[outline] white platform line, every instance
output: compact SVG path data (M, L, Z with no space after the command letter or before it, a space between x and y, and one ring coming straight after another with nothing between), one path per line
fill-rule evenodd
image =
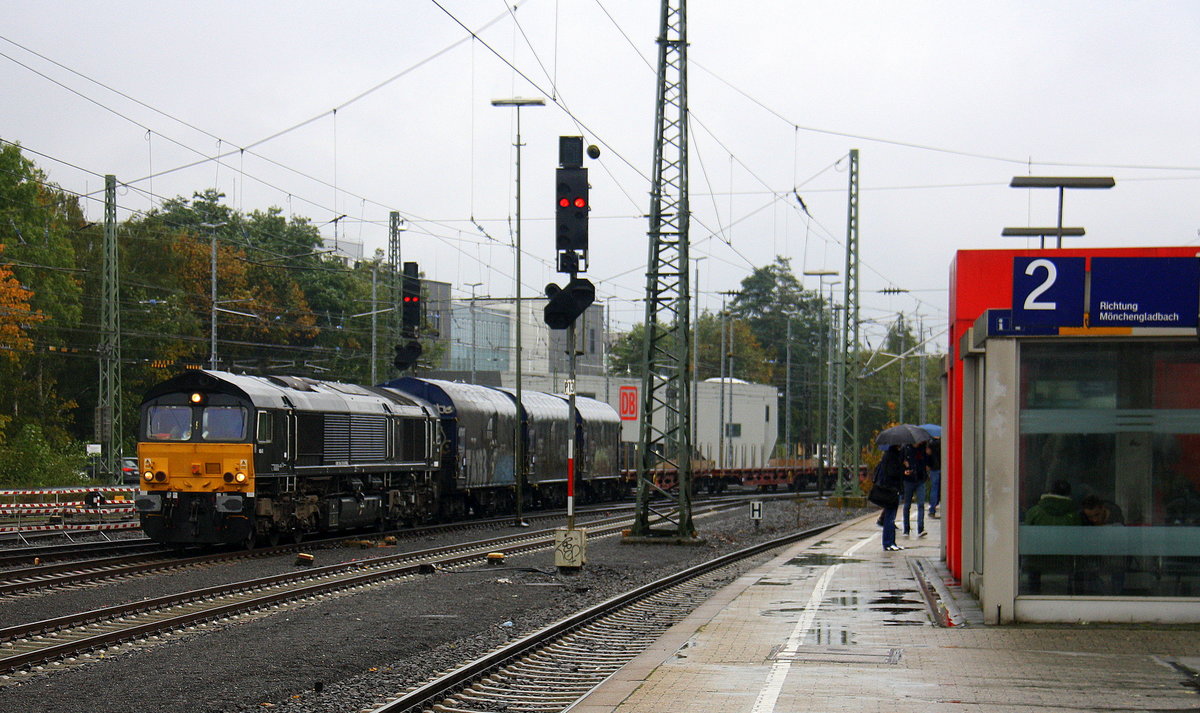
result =
M752 709L752 713L773 713L778 699L798 648L807 636L829 585L833 577L842 565L836 564L828 567L815 584L806 606L785 645L780 652ZM864 546L876 539L872 537L861 540L846 550L842 556L851 556Z

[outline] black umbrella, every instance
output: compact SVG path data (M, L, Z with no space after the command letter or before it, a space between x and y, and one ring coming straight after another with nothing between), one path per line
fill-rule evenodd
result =
M931 435L925 429L909 424L901 424L886 429L878 434L876 441L877 445L882 446L913 444L931 440Z

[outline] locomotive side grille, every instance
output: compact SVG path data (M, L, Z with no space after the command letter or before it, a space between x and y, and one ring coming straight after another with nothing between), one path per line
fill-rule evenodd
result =
M387 418L382 416L356 415L351 417L350 424L350 439L352 460L356 462L369 462L386 460L387 454Z
M351 445L351 424L349 416L338 414L326 414L324 421L324 460L325 464L348 463L350 459Z

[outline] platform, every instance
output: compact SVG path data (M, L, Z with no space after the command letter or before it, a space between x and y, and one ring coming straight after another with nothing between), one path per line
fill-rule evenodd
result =
M763 713L780 712L927 713L962 710L975 712L1200 710L1200 631L1195 627L1131 625L985 626L976 601L962 593L939 562L941 520L927 520L928 538L897 538L904 551L883 553L874 515L847 523L815 539L799 543L729 584L641 655L568 710L574 713Z

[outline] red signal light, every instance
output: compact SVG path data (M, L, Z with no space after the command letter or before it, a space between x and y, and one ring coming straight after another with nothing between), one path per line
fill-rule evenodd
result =
M573 202L574 207L580 208L586 207L587 203L585 198L581 197L576 197Z
M559 206L565 208L570 206L570 199L564 197L559 199Z

